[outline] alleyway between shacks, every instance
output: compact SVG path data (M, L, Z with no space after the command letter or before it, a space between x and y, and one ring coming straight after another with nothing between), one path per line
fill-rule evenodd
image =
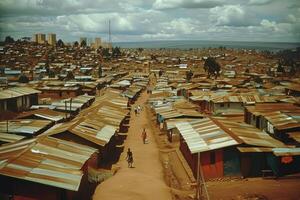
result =
M135 200L144 200L163 199L165 200L172 199L170 190L164 180L163 167L159 159L159 150L154 138L150 123L150 117L148 117L145 107L149 96L146 92L143 92L139 98L133 106L133 107L139 105L143 108L140 114L136 116L132 108L131 115L130 126L127 138L125 141L125 146L124 151L120 158L119 162L117 164L120 168L115 175L97 186L93 199L96 200L110 200L117 199L128 200L126 199ZM127 148L130 148L133 153L134 162L133 164L134 168L128 168L127 165L126 156ZM147 133L149 143L143 145L141 134L144 127Z

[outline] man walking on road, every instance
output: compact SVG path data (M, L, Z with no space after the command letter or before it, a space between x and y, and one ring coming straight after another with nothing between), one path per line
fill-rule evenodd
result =
M141 137L142 136L143 143L146 144L147 136L147 134L144 127Z
M128 148L127 155L126 159L128 163L128 168L132 168L133 160L133 155L130 149L131 148Z

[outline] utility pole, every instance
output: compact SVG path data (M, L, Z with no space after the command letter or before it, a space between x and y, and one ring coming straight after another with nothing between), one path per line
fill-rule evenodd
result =
M71 116L72 108L72 97L70 100L70 114Z
M109 43L112 43L111 38L111 23L109 19L109 34L108 32L109 36Z
M66 116L66 120L68 118L67 111L67 100L65 100L65 108Z
M200 152L198 152L197 155L197 179L196 194L196 200L200 200L202 195L201 194L201 190L200 175L200 169L201 165L200 160Z
M196 200L205 200L203 199L209 200L209 197L205 182L202 169L201 161L200 156L200 152L198 152L197 155L197 181L196 196Z
M8 132L9 122L7 118L6 123L6 131L8 134L9 130Z

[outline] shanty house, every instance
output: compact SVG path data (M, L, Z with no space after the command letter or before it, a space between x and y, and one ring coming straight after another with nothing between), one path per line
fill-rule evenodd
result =
M180 141L180 149L196 177L197 172L198 158L198 152L200 155L200 161L204 176L205 179L209 179L226 176L241 176L245 177L254 176L260 176L263 169L271 167L276 174L279 168L278 163L270 163L266 158L267 155L259 154L244 155L238 151L237 147L258 147L270 147L271 151L268 156L274 160L278 160L272 153L272 148L281 148L286 146L283 143L271 137L267 134L252 126L242 123L233 122L226 120L218 120L207 118L186 122L177 123L176 126L181 136Z
M292 104L284 103L278 103L276 104L258 104L254 106L247 106L245 109L245 122L253 125L262 130L264 130L270 134L286 143L294 142L289 139L292 138L289 134L291 133L300 131L300 123L299 119L300 113L300 107L296 106Z
M18 119L14 120L0 121L0 132L15 134L27 137L32 137L36 136L40 134L49 128L53 125L53 122L49 120L26 119L25 119Z
M12 87L14 88L10 88L0 91L0 112L10 111L15 112L16 112L28 109L33 105L38 103L38 95L40 91L30 88L26 87Z
M43 86L38 88L36 88L42 92L39 95L40 98L47 98L60 99L69 98L73 98L79 95L82 95L82 91L80 86L71 86L67 87L63 86Z
M93 119L86 119L82 118L76 118L70 122L59 124L53 127L46 132L45 133L46 135L50 135L56 138L58 138L63 140L70 141L83 145L98 149L99 153L97 160L97 167L102 164L106 164L112 161L115 161L112 156L114 154L116 143L116 132L117 128L113 126L106 124L97 120L97 118Z
M258 103L264 103L277 102L272 97L256 95L241 95L230 94L226 95L222 95L213 97L210 101L210 112L216 114L224 113L228 113L243 114L244 112L244 106L246 105Z
M5 199L12 198L16 200L37 200L41 199L48 200L74 200L91 199L95 186L88 182L88 163L93 161L97 154L96 149L73 143L49 137L40 137L28 140L24 140L6 145L0 146L0 198Z

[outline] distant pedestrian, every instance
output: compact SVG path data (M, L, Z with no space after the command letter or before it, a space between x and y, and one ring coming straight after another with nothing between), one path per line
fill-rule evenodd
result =
M147 138L147 134L145 128L144 128L141 136L144 144L146 144Z
M138 111L137 107L134 108L135 116L137 116L138 112Z
M133 155L130 149L131 148L128 148L127 155L126 159L128 163L128 168L132 168L133 160Z
M138 113L140 114L142 110L142 109L140 105L138 105Z

